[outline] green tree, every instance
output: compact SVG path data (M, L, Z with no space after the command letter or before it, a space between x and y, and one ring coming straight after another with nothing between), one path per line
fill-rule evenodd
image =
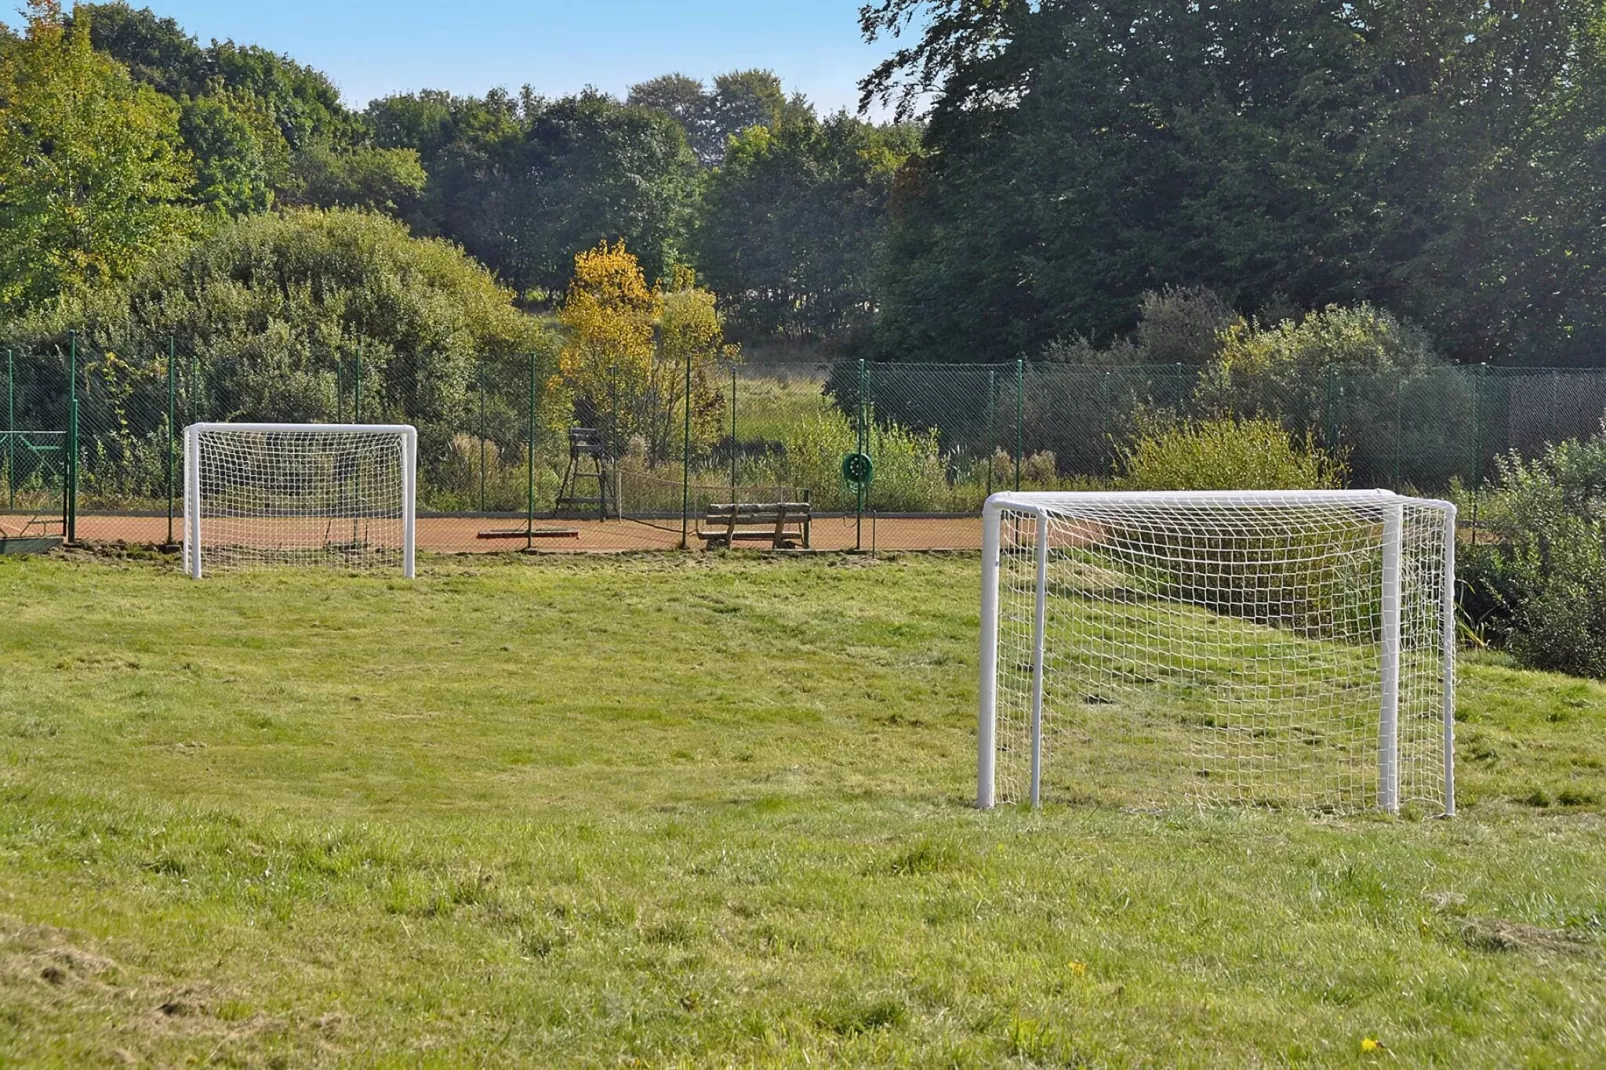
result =
M345 207L366 208L404 215L426 187L427 177L415 149L362 146L340 149L319 141L297 153L293 163L294 179L287 201L317 207Z
M0 313L13 315L71 289L129 275L146 257L193 226L194 213L184 202L194 176L178 133L178 104L133 81L118 63L94 51L82 23L69 33L55 0L30 0L25 38L0 54Z
M681 125L695 154L704 166L714 167L724 160L729 141L750 127L774 123L790 110L807 110L807 104L800 98L788 101L778 77L771 71L750 68L717 75L710 90L699 80L675 72L631 86L626 103L665 113Z
M957 360L962 352L1000 359L1038 350L1050 337L1081 334L1100 342L1133 327L1141 294L1165 285L1209 286L1246 314L1285 298L1301 309L1369 300L1420 321L1457 359L1581 359L1598 339L1606 233L1590 223L1606 211L1598 145L1603 23L1596 0L1568 0L1516 13L1488 5L1430 6L1395 0L1359 5L1333 0L1248 0L1224 6L1117 0L1095 6L1063 0L881 0L865 10L865 29L883 34L925 11L925 28L863 84L867 94L912 108L932 93L926 150L903 177L882 293L882 344L888 352Z
M209 95L183 99L179 130L186 146L194 156L196 178L193 195L199 203L221 213L233 215L266 210L273 204L276 192L284 188L290 169L290 151L278 128L248 95L224 89Z
M801 337L838 335L867 323L872 309L872 270L885 229L887 206L897 169L916 146L916 134L908 128L878 128L841 113L820 121L811 110L796 109L768 125L752 126L732 140L724 162L706 181L695 241L697 260L706 280L722 297L734 321L747 331Z
M218 417L300 421L327 419L335 358L360 349L365 369L365 408L418 422L428 458L444 456L452 429L460 426L482 360L517 359L520 376L525 354L552 351L552 338L536 318L519 311L490 273L449 242L412 238L403 224L374 212L291 209L225 221L173 255L147 262L131 279L85 291L23 320L11 334L17 344L34 350L65 345L69 328L78 330L87 350L135 354L165 351L169 335L181 338L207 372L209 409Z

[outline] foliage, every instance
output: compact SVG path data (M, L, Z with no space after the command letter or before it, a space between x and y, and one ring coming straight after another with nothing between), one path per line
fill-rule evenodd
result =
M1595 0L1571 0L1517 13L1485 4L1423 7L1409 0L1356 5L1335 0L1161 5L1135 0L1089 5L1068 0L883 0L865 7L864 28L877 36L924 24L864 85L867 95L931 102L925 150L902 175L880 298L879 351L895 358L999 360L1038 351L1053 337L1086 336L1100 345L1133 327L1141 294L1160 285L1209 286L1243 312L1263 315L1281 303L1304 309L1368 300L1428 326L1446 354L1459 361L1587 362L1600 348L1606 304L1606 196L1598 119L1606 96L1606 23Z
M896 170L915 148L915 136L909 128L878 128L841 113L820 121L810 109L796 109L769 125L752 126L731 141L722 165L706 181L695 241L698 263L737 323L757 335L780 333L793 338L842 336L868 324L873 307L871 272L883 235L887 204Z
M694 200L698 165L677 122L659 111L625 105L594 91L550 102L525 91L518 99L497 90L482 100L435 93L401 95L372 103L368 112L379 146L416 149L430 179L413 221L426 233L452 236L521 292L535 288L554 293L564 290L575 255L604 241L623 240L636 252L651 278L664 278L679 259Z
M1312 435L1292 436L1278 421L1264 418L1227 416L1200 420L1143 419L1131 441L1119 447L1114 483L1121 490L1213 490L1330 489L1344 485L1344 463L1322 451Z
M946 462L935 430L916 430L888 421L877 422L870 436L870 452L875 468L866 506L877 510L893 512L941 509L947 502ZM857 503L857 492L845 484L840 473L843 458L859 449L858 432L847 416L837 409L816 411L788 428L782 439L782 452L774 483L810 491L815 508L830 511L853 509Z
M633 437L642 437L648 465L656 467L680 455L688 403L694 441L702 446L722 427L726 400L720 395L714 374L716 361L736 359L739 351L724 344L722 327L711 293L697 287L693 272L677 269L665 285L649 288L638 262L621 241L611 247L604 243L575 257L575 274L558 317L568 334L560 359L560 371L575 397L577 418L583 425L608 429L612 454L620 457Z
M1569 440L1548 445L1540 456L1528 461L1515 452L1496 459L1496 477L1479 491L1479 523L1494 539L1467 547L1462 559L1463 601L1476 624L1528 666L1606 679L1606 604L1599 595L1606 590L1606 429L1588 440Z
M631 85L626 103L663 112L676 120L685 132L690 146L704 166L716 166L724 160L729 140L751 127L776 123L792 107L802 108L801 102L788 102L778 77L771 71L754 69L717 75L711 89L706 89L701 81L676 72Z
M26 352L66 347L68 328L78 329L81 353L132 357L166 352L170 336L182 337L195 362L205 367L207 396L195 402L210 419L244 418L291 422L329 420L337 359L360 353L364 368L364 415L405 419L420 426L422 462L433 463L444 453L454 429L462 426L481 362L511 361L514 380L526 378L525 354L551 351L551 339L534 318L518 311L489 274L449 243L411 238L403 225L379 215L354 211L292 209L281 215L258 215L227 221L183 251L148 264L126 283L97 289L20 322L14 340ZM140 364L143 391L164 391L165 365L146 361ZM559 394L545 394L537 403L544 409L564 403ZM522 440L522 420L507 438L507 449Z
M425 188L427 177L415 149L362 146L341 149L320 141L311 145L295 156L293 193L286 199L293 203L322 208L340 207L368 209L403 215Z
M273 205L276 193L285 187L290 174L290 150L277 126L252 97L223 88L209 95L183 99L179 132L195 160L194 198L198 203L222 214L233 215L264 211Z
M1364 303L1356 308L1331 308L1269 326L1237 321L1223 330L1219 359L1205 371L1195 402L1206 410L1274 418L1300 433L1314 433L1334 447L1333 428L1341 428L1352 466L1362 483L1398 485L1401 462L1409 457L1412 471L1429 485L1440 486L1464 466L1471 434L1472 407L1466 377L1450 372L1421 332Z
M125 277L145 259L193 226L193 214L184 203L193 175L178 135L179 107L145 86L137 85L117 63L93 51L83 28L67 29L55 0L30 0L25 38L0 52L0 319L43 304L61 293Z

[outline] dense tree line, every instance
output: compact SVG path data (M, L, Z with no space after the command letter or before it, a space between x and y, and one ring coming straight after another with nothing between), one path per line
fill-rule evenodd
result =
M1076 333L1104 340L1132 328L1142 293L1167 285L1208 285L1245 313L1369 300L1423 325L1454 359L1549 363L1591 362L1606 348L1606 25L1599 0L1424 5L1407 0L1241 0L1216 5L1163 0L880 0L864 9L865 31L882 35L925 13L921 31L863 83L868 99L886 99L909 111L930 100L925 151L908 166L885 261L877 342L884 353L1006 358Z
M846 114L822 115L767 71L733 70L706 83L677 72L638 83L621 99L589 89L556 99L495 89L480 98L424 89L349 108L324 74L257 46L197 41L174 22L120 2L79 4L70 16L53 0L28 0L26 25L0 35L0 316L19 315L67 290L127 277L158 248L244 216L299 207L364 209L394 217L419 237L448 239L485 265L525 309L557 306L580 252L623 240L652 282L692 266L744 337L822 340L871 356L945 361L1145 352L1143 296L1180 287L1218 303L1222 327L1241 317L1273 322L1330 306L1372 304L1423 330L1438 353L1454 360L1539 364L1595 362L1606 340L1606 30L1600 0L1420 6L1407 0L1239 0L1223 5L1127 0L873 0L861 15L868 36L898 32L900 48L862 83L866 103L889 102L902 122L878 125Z

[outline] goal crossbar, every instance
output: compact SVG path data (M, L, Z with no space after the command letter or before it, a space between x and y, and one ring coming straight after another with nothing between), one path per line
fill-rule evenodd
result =
M417 430L408 424L310 424L263 422L198 422L184 430L184 551L186 572L201 579L208 550L206 541L216 520L225 517L230 537L242 542L239 555L251 560L271 560L277 555L295 559L320 556L306 533L273 532L273 521L293 520L353 523L353 538L337 546L344 562L359 563L374 537L386 560L398 560L405 578L414 578L416 549ZM250 462L266 466L277 485L267 489L251 485L250 475L231 480L226 460L212 457L229 440L255 440ZM350 456L320 472L309 471L320 443ZM354 486L346 491L318 484L319 474ZM276 457L289 452L288 443L309 444L302 457ZM365 459L358 456L362 444L381 447ZM215 504L221 488L231 500L227 505ZM384 527L375 535L364 529L370 524ZM330 537L326 531L322 551L329 549Z
M1286 694L1314 694L1321 713L1332 714L1340 692L1351 707L1358 682L1373 692L1376 807L1399 813L1401 794L1402 664L1409 675L1409 762L1422 775L1424 754L1437 750L1439 782L1412 795L1454 813L1455 505L1381 490L1003 492L990 497L983 510L977 805L985 809L1003 800L998 786L1000 752L1012 749L1025 769L1014 797L1038 806L1042 801L1045 763L1065 756L1045 753L1045 717L1055 716L1057 706L1082 702L1142 705L1146 698L1128 680L1185 673L1190 665L1209 660L1220 689L1231 699L1222 717L1230 723L1260 715L1263 721L1229 738L1215 731L1215 759L1257 786L1276 773L1276 756L1251 753L1253 734L1273 735L1267 723L1310 732L1318 726L1299 726ZM1156 603L1235 614L1260 631L1288 630L1294 614L1285 585L1303 580L1314 590L1303 629L1313 635L1321 630L1309 622L1321 616L1327 647L1348 644L1376 652L1375 674L1354 671L1321 694L1320 685L1295 679L1301 665L1289 655L1280 662L1222 668L1221 649L1210 631L1141 618L1131 602L1084 626L1076 614L1103 612L1096 599L1063 595L1093 574L1114 590L1135 572L1172 573L1153 586L1141 612L1152 616ZM1355 665L1354 651L1312 649L1310 675L1324 671L1317 663ZM1322 791L1295 792L1303 802L1334 809L1353 808L1352 798ZM1050 634L1083 640L1092 649L1051 650ZM1427 700L1436 700L1437 740L1424 740ZM1006 690L1014 739L1001 739L1001 691ZM1236 677L1282 675L1258 694ZM1012 647L1001 662L1001 614L1010 621ZM1006 593L1017 604L1006 608L1000 585L1007 561L1013 583ZM1340 596L1357 606L1346 618L1331 605ZM1402 633L1402 601L1410 595L1408 643ZM1074 694L1091 682L1118 696ZM1344 566L1319 573L1323 552ZM1174 664L1140 664L1155 658L1155 643ZM1055 665L1070 683L1050 687ZM1217 594L1208 590L1209 581L1237 587ZM1292 579L1276 576L1278 566L1291 570ZM1279 562L1268 550L1281 551L1291 560Z

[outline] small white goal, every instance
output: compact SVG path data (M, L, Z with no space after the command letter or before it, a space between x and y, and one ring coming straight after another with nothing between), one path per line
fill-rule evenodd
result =
M1454 611L1455 509L1450 503L1372 491L1245 491L1239 492L1005 493L990 497L984 511L978 806L1059 799L1147 808L1178 802L1309 808L1343 813L1372 807L1396 814L1403 805L1454 814L1453 743L1456 642Z
M198 423L185 428L184 559L187 572L197 579L209 568L274 565L325 565L348 568L398 568L408 578L414 577L417 434L410 425L230 423Z

